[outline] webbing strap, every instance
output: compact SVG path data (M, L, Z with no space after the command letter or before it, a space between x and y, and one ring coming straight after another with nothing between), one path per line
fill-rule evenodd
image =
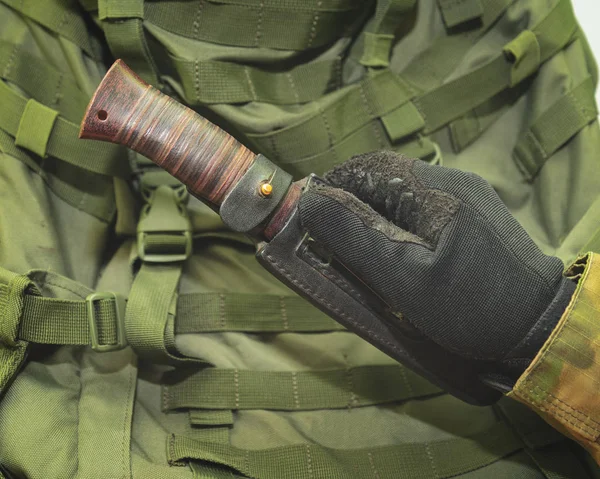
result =
M211 410L191 409L189 412L190 423L194 426L232 426L234 421L232 410Z
M445 25L450 29L466 22L474 20L482 17L484 11L480 0L438 0L438 4L440 8Z
M249 134L248 137L270 151L269 157L280 159L309 157L323 152L367 124L373 119L383 116L408 102L415 92L408 84L388 70L384 69L373 73L359 83L341 89L324 98L328 102L327 106L317 106L305 120L276 131L263 134ZM311 138L311 142L306 142L306 138Z
M141 77L147 82L155 86L160 85L156 67L152 58L146 41L143 27L144 11L144 0L98 0L99 19L101 20L106 39L114 58L122 59Z
M26 93L40 102L58 111L67 119L76 123L80 121L86 106L89 100L88 96L81 91L75 80L66 74L57 70L50 64L24 51L17 45L0 40L0 77L17 85Z
M429 92L413 100L426 121L425 134L429 133L437 130L453 120L461 116L505 89L513 86L536 71L540 64L544 62L561 50L573 39L578 28L570 0L558 0L545 17L530 30L526 30L506 45L502 52L488 63L468 74ZM466 90L470 95L463 95Z
M592 77L588 77L581 83L563 96L536 119L530 127L520 138L513 152L514 158L524 175L530 180L534 178L546 161L551 156L587 125L596 120L598 112L595 100L595 86Z
M213 0L176 0L167 2L146 2L145 7L145 18L153 24L179 35L212 43L245 47L263 47L288 50L302 50L323 46L331 43L344 35L362 20L361 10L365 2L353 0L249 0L245 1Z
M47 146L45 150L46 154L88 171L105 175L127 177L129 173L129 166L123 148L119 146L100 142L82 141L78 138L79 126L59 116L55 120L52 128L36 132L35 127L28 122L34 118L25 116L26 108L29 100L21 96L4 82L0 80L0 128L12 136L17 137L19 130L27 129L35 136L39 136L35 140L37 144L44 142Z
M417 0L377 0L375 13L365 28L363 35L363 50L362 55L359 61L362 65L370 67L387 67L389 63L390 52L395 36L395 32L401 22L402 15L414 8Z
M163 411L186 408L235 409L306 410L336 408L349 408L400 401L440 393L440 389L434 386L420 376L398 365L380 365L331 370L286 372L287 371L263 371L211 368L206 368L172 385L163 385ZM167 373L164 379L171 384L178 373Z
M179 296L175 326L175 332L181 334L190 333L236 331L243 332L269 332L273 333L292 332L324 332L345 330L345 328L322 312L312 306L299 296L284 296L261 294L224 293L203 293L183 295Z
M213 61L195 61L174 57L173 62L180 76L187 101L191 104L228 104L254 101L275 104L297 104L316 100L329 91L338 87L341 80L341 60L337 58L332 60L318 61L300 65L288 71L272 71L229 62Z
M2 315L0 319L0 398L6 390L24 362L26 357L28 343L18 337L18 331L20 319L23 313L23 299L28 291L31 294L38 294L30 280L26 277L0 268L0 311Z
M65 38L73 42L92 58L100 60L93 49L90 40L88 28L80 12L76 1L56 0L0 0L1 2L33 20L56 34Z
M415 92L401 79L385 70L369 76L360 82L325 97L328 106L318 107L307 118L286 128L264 134L248 134L249 138L256 143L273 158L281 161L285 158L304 158L322 153L375 118L390 115L384 124L389 137L395 141L413 133L414 128L424 122L423 134L434 132L458 117L462 116L490 98L534 72L537 66L565 47L574 37L577 26L569 0L558 0L544 19L528 33L523 33L507 45L499 55L485 65L466 75L415 98ZM403 106L411 99L416 108ZM394 110L403 107L402 112L393 114ZM312 138L308 145L303 139ZM470 95L464 95L464 91L469 91ZM532 53L526 48L533 49Z
M170 435L168 442L168 461L174 465L183 465L187 462L197 460L224 465L250 477L259 477L263 479L293 479L297 478L328 479L343 479L359 477L373 477L381 479L396 479L400 477L415 479L446 478L482 468L522 448L521 442L504 423L499 422L482 432L467 438L456 438L435 442L422 443L410 442L398 445L346 450L328 448L314 444L298 444L269 449L247 450L236 448L227 444L220 444L198 441L188 437Z

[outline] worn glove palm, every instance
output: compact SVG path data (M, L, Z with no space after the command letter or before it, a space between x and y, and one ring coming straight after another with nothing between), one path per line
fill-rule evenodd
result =
M576 286L562 276L563 263L557 258L544 255L510 213L488 183L476 175L405 158L389 151L354 157L325 176L329 185L309 189L300 200L301 222L312 238L379 296L393 314L386 317L400 345L409 341L416 354L438 355L439 361L447 362L449 357L463 358L470 364L476 364L478 378L499 390L507 390L528 365L559 319ZM461 384L462 365L438 365L434 357L423 359L425 369L438 369L433 376L458 376L448 380L452 384ZM424 348L418 347L420 337ZM376 345L377 339L368 338Z

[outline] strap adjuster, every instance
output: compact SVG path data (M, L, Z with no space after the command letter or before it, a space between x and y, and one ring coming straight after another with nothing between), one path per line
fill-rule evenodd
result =
M97 292L91 294L86 297L87 309L91 347L95 352L106 352L124 349L127 345L125 334L125 309L126 305L125 298L118 294L113 292ZM96 303L102 300L113 300L115 307L115 319L116 343L108 344L100 344L98 322L96 312Z
M142 210L137 229L137 237L138 255L142 261L159 263L184 261L192 254L192 233L191 223L185 205L188 195L187 190L183 187L173 188L169 186L163 185L150 192L146 204Z

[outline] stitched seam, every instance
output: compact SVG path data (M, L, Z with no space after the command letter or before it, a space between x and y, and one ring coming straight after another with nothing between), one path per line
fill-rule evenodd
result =
M286 75L297 103L300 103L300 98L294 81L292 76L290 72L289 71Z
M259 48L260 39L262 35L262 26L264 11L264 1L261 1L259 7L258 17L257 22L257 29L255 37L255 46Z
M52 104L50 105L53 106L58 107L59 102L62 100L61 89L64 76L63 74L60 74L57 82L56 89Z
M18 45L15 45L8 59L4 69L3 72L2 76L5 78L8 76L12 68L18 49Z
M292 379L292 389L294 402L294 406L296 409L300 409L299 395L298 391L297 372L293 372L291 373Z
M433 455L431 451L429 443L425 442L424 446L425 448L426 453L432 468L435 477L440 477L439 473L435 464Z
M283 323L283 327L284 331L289 331L289 324L287 312L285 303L285 299L284 296L280 296L280 310L281 318Z
M201 14L202 11L205 3L205 0L200 0L199 7L196 13L195 18L193 24L193 38L198 39L199 33L199 29Z
M307 47L311 47L316 36L316 30L319 19L319 12L320 11L316 10L315 11L311 28L311 32ZM321 7L322 5L322 1L320 0L317 4L317 9Z
M372 472L373 472L373 477L376 479L380 479L380 477L378 472L375 466L372 453L370 452L367 453L368 457Z
M235 405L236 409L239 409L240 398L239 389L239 374L238 369L234 369L234 378L235 398Z
M194 84L196 99L197 102L200 103L200 89L199 68L199 61L195 59L194 64Z
M244 66L244 71L249 87L252 97L253 100L256 101L258 100L256 91L250 75L249 68L248 66Z
M226 321L225 300L225 296L223 293L219 293L219 314L221 327L224 331L226 328Z
M310 444L306 444L307 467L307 471L309 475L309 479L314 477L313 473L312 460L310 448Z

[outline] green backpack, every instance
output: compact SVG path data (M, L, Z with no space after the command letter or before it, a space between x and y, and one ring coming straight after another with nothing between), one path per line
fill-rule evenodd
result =
M227 230L218 217L147 159L114 145L78 139L79 123L92 93L113 58L121 58L149 82L193 108L298 177L323 172L354 154L388 148L486 177L541 249L566 261L600 244L599 130L594 96L597 68L568 0L51 0L0 0L0 478L255 478L259 479L416 478L600 478L598 466L579 448L518 403L504 399L492 407L474 407L449 396L325 316L263 271L254 258L254 247L245 237Z

